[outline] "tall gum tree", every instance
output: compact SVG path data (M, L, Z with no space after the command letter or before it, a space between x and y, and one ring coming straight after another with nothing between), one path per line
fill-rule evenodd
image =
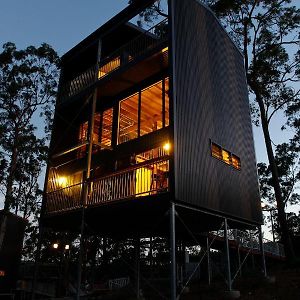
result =
M19 151L22 144L22 135L27 132L33 121L33 118L37 112L42 115L52 109L55 98L57 83L57 68L59 60L55 51L48 44L43 44L38 48L31 46L23 50L17 50L13 43L6 43L3 47L3 51L0 55L0 123L2 128L5 128L1 137L1 151L6 155L7 175L3 183L5 186L5 197L4 210L7 211L10 209L13 186L19 155Z
M43 123L42 119L49 121L55 99L57 84L59 59L55 51L48 44L43 44L38 47L30 46L23 50L18 50L14 43L7 43L3 45L3 50L0 54L0 129L1 133L0 138L0 168L2 174L0 180L0 190L3 194L4 200L4 213L9 212L16 200L15 193L19 199L26 197L26 195L22 195L22 191L20 182L25 180L23 175L31 173L36 181L36 170L41 171L38 166L35 171L33 166L29 163L25 164L24 162L31 158L31 162L38 163L45 150L45 140L42 138L36 138L36 129L34 125L36 117L40 116L39 123ZM1 222L0 247L2 243L5 225L3 219ZM36 144L28 146L31 142ZM45 128L50 128L48 123ZM27 170L21 170L26 166ZM23 189L23 193L29 190Z

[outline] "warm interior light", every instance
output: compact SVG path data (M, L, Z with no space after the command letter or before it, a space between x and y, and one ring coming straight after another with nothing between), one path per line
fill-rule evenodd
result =
M62 187L62 188L67 186L68 181L67 177L63 176L59 176L61 177L58 177L57 182L60 187Z
M168 47L165 47L162 51L163 54L164 52L168 51Z
M65 246L65 250L69 250L70 248L70 247L67 243Z
M163 148L165 151L169 151L171 148L171 147L170 143L165 143L163 147Z
M58 243L54 243L53 246L54 249L58 249L58 245L59 247Z

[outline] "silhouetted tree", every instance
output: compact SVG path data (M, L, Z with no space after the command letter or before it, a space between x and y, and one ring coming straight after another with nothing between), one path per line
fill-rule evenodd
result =
M3 45L3 50L0 54L0 159L1 174L0 179L0 190L3 194L4 200L4 211L7 212L14 207L16 212L22 211L24 217L28 218L31 213L35 213L38 208L36 204L40 197L41 193L38 186L38 178L41 173L47 149L46 145L45 132L42 127L44 122L45 129L49 129L57 87L59 58L54 50L48 44L43 44L39 47L30 46L23 50L18 50L14 43L7 43Z

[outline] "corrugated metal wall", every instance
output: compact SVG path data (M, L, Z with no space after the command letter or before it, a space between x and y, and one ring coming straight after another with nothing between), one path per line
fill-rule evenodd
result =
M173 0L173 16L174 28L173 32L174 62L174 117L175 193L176 199L201 207L256 222L261 222L260 202L259 198L253 137L250 118L247 88L242 56L232 42L211 12L194 0ZM242 166L240 171L235 169L216 159L211 157L210 140L220 145L240 157Z

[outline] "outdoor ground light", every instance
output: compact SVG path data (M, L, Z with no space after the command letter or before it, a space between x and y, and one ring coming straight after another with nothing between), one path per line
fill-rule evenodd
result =
M59 245L58 243L54 243L53 246L54 249L58 249Z

